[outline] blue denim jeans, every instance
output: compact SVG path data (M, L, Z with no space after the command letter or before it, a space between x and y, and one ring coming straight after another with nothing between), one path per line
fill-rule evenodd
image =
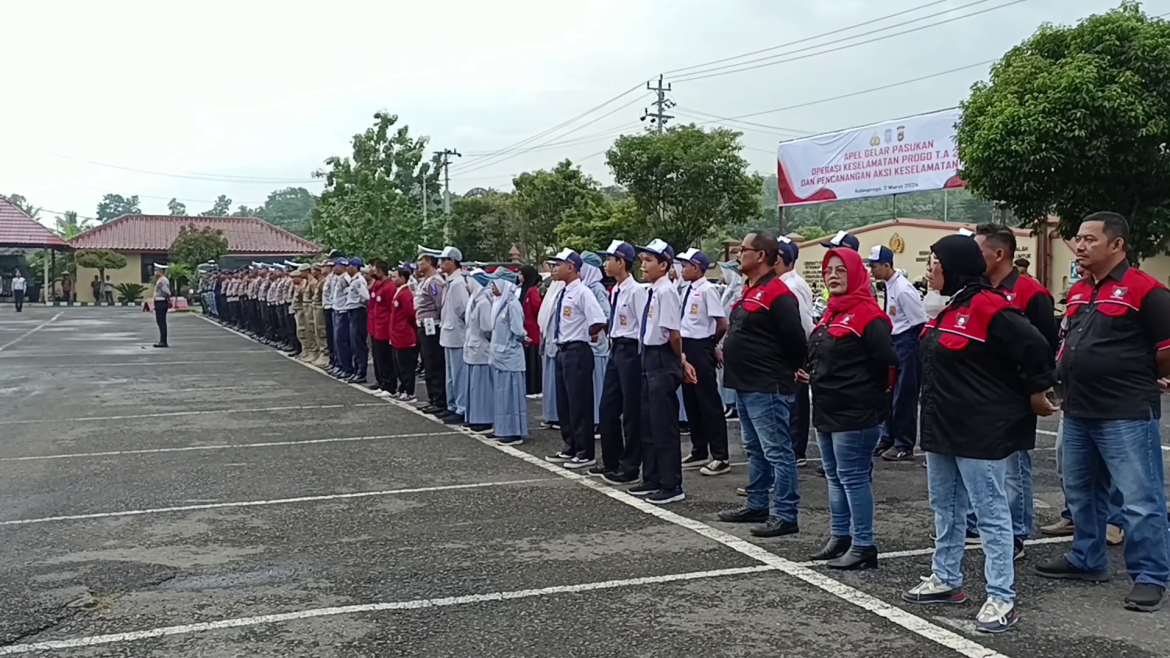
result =
M989 598L1010 602L1015 601L1012 522L1005 485L1006 460L979 460L927 453L929 499L934 512L937 538L932 563L933 574L949 587L958 588L964 583L961 566L965 551L966 516L969 504L976 516L978 533L984 542L986 588Z
M1109 487L1110 491L1109 498L1108 524L1121 528L1123 523L1122 516L1122 510L1123 502L1120 490L1110 482ZM1061 412L1058 424L1056 443L1056 464L1057 474L1060 479L1063 492L1063 430L1064 426L1063 413ZM1072 521L1072 516L1068 506L1067 497L1061 513L1062 518Z
M831 433L817 432L817 440L828 485L831 533L835 537L851 536L853 546L869 547L874 545L874 501L872 481L873 452L881 436L880 425L863 430Z
M1034 492L1032 458L1030 451L1019 451L1006 458L1005 488L1007 493L1014 536L1023 540L1031 536L1034 520ZM977 533L977 521L973 511L969 511L967 518L967 533Z
M790 414L795 396L775 393L760 393L739 391L736 402L741 424L742 443L749 462L749 482L746 488L748 495L747 507L756 510L771 509L771 514L783 520L797 523L799 501L798 478L790 432ZM774 489L770 506L768 498L769 487Z
M1106 525L1109 515L1110 481L1121 492L1123 528L1126 532L1124 552L1128 573L1135 583L1165 586L1170 578L1170 560L1163 461L1158 420L1096 420L1065 416L1062 446L1062 464L1065 495L1075 529L1073 544L1067 558L1074 567L1094 572L1105 572L1109 568L1106 552Z

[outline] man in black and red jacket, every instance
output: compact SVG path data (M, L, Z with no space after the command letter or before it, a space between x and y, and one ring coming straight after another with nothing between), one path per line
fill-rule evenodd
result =
M808 341L802 326L796 296L774 273L780 247L775 236L761 232L748 234L743 240L740 255L740 273L748 280L742 298L732 309L724 345L724 387L736 390L743 445L749 459L748 499L745 506L719 513L720 520L727 522L760 522L750 532L757 537L774 537L797 533L799 497L796 466L789 420L796 390L795 374L805 363ZM775 489L770 502L768 494L769 488Z
M1111 480L1122 494L1125 531L1125 561L1134 585L1124 604L1127 609L1146 612L1159 609L1170 573L1170 539L1168 535L1160 425L1160 378L1170 375L1170 291L1152 276L1128 265L1129 229L1127 221L1117 213L1099 212L1084 218L1075 240L1076 261L1087 274L1070 289L1066 313L1069 327L1057 359L1058 374L1064 387L1062 454L1063 487L1074 526L1074 540L1068 555L1035 567L1045 577L1093 581L1108 580L1110 572L1105 550L1109 491L1106 483Z

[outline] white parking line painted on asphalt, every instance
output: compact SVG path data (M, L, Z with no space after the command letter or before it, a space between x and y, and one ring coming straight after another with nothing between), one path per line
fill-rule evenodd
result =
M59 312L49 319L21 334L15 338L0 346L0 352L1 352L20 341L43 328L58 319L64 312Z
M570 471L513 447L503 446L465 428L454 429L482 443L541 469L576 483L661 520L692 531L832 595L863 610L885 619L919 636L970 658L1008 658L1007 656L956 633L825 575L811 568L781 557L749 542L699 521L686 517L627 494L622 490L612 488L591 478ZM409 404L393 401L387 402L422 417L438 422ZM307 368L325 373L312 365L296 362ZM228 331L250 340L248 336L224 327ZM349 385L357 390L371 392L356 385ZM220 326L208 318L203 318L209 322Z
M216 509L270 506L300 503L412 494L508 486L554 481L556 478L536 478L509 481L437 486L390 490L309 496L281 499L203 504L97 513L0 521L0 526L28 525L53 522L97 519Z
M772 572L778 569L767 565L755 566L596 582L531 589L416 600L365 604L303 610L294 612L228 619L120 633L6 646L0 647L0 656L45 651L82 648L218 630L247 627L307 619L366 613L390 612L498 602L529 598L637 587Z
M69 368L90 367L97 368L131 366L146 366L157 367L175 365L234 364L238 366L240 361L230 360L207 360L185 361L168 361L147 359L142 361L93 364L77 363L46 364L35 366L38 368Z
M80 357L107 356L136 357L140 354L129 351L133 348L125 345L112 348L118 353L102 355L100 348L96 351L66 353L58 351L45 354L17 353L0 356L0 361L10 361L20 359L42 359L59 358L76 359ZM267 353L272 349L254 349L252 350L200 350L199 354L238 354ZM160 354L159 350L148 346L143 346L138 350L143 356ZM77 364L71 360L70 365L90 366L97 367L108 364L97 363L93 364ZM144 364L167 363L155 360L143 361ZM176 349L172 348L166 353L171 354L176 353Z
M221 414L262 413L288 411L330 409L372 407L382 406L386 403L380 402L370 403L311 405L302 405L239 409L198 410L144 414L139 414L43 419L8 420L0 421L0 425L72 422L81 422L186 416Z
M0 458L0 463L15 462L108 457L134 455L244 449L296 446L354 442L365 442L392 439L458 435L458 432L446 431L436 432L366 436L332 438L275 442L220 444L164 448L62 454L35 456Z
M917 549L879 553L879 560L883 560L933 555L934 547ZM1029 540L1024 541L1026 546L1030 546L1065 543L1071 543L1073 537L1052 537ZM825 565L825 561L808 561L799 563L800 566L809 567L817 567ZM966 545L964 551L982 550L982 545Z

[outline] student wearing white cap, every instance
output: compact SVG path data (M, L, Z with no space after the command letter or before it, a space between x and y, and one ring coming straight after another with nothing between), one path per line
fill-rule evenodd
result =
M462 253L458 248L448 246L438 253L439 267L446 278L447 285L446 294L441 311L440 344L443 348L446 366L447 419L455 423L462 423L465 416L468 396L467 365L463 358L463 351L467 327L466 313L470 292L467 279L461 270Z
M563 249L550 262L554 264L553 276L567 285L557 295L553 325L552 338L556 346L556 368L557 408L564 448L545 459L550 462L559 463L570 469L586 469L596 465L593 418L594 402L593 373L595 363L590 343L595 340L606 325L605 314L592 291L585 286L580 277L583 260L575 250Z
M156 320L159 331L159 341L152 346L156 348L169 348L168 338L167 315L172 294L169 280L166 276L167 265L154 263L155 283L153 297Z
M647 291L633 278L631 271L637 255L632 245L615 239L606 250L606 273L615 280L608 302L610 312L607 331L611 344L611 352L606 368L600 407L600 423L602 462L600 468L603 480L612 485L633 485L639 481L641 465L641 391L642 381L641 352L639 345L641 318L647 299Z
M682 485L682 463L680 434L678 422L679 408L678 389L684 380L695 383L695 372L686 362L680 331L681 304L677 288L667 276L674 258L674 250L661 239L656 239L639 249L643 273L651 285L641 319L642 393L643 483L628 489L630 494L641 497L654 504L666 504L686 500Z
M681 299L680 330L683 351L696 376L695 383L684 383L681 387L683 402L690 423L692 450L682 461L683 468L699 468L701 474L713 476L730 472L726 420L718 386L716 348L727 329L727 320L718 294L706 277L712 261L698 249L692 248L678 255L678 261L683 264L682 278L687 284Z

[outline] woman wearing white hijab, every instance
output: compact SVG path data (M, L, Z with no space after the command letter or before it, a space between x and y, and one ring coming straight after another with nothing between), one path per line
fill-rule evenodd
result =
M594 294L606 317L607 323L610 315L610 305L609 294L601 282L603 259L597 253L587 252L582 255L583 264L581 272L581 280ZM595 435L600 421L599 411L604 385L604 377L610 354L610 343L608 335L604 336L600 335L590 344L594 355L594 417ZM596 475L601 475L604 469L600 469Z
M527 334L524 325L524 310L517 296L516 274L504 268L499 268L491 276L492 305L490 311L491 324L490 361L494 385L493 400L494 438L503 445L520 445L528 435L526 368L524 351Z
M560 425L557 409L556 382L556 366L555 359L557 348L553 340L554 332L553 322L559 293L565 286L565 282L553 281L547 289L538 314L538 320L541 330L543 365L542 407L543 427L559 429Z
M742 276L739 274L737 262L720 263L723 281L725 285L721 298L724 313L729 317L733 306L741 299L744 288ZM728 417L735 417L736 401L737 397L735 390L723 388L723 369L719 367L718 372L719 385L722 392L722 399Z
M468 367L468 401L464 423L474 431L485 431L491 428L493 420L493 385L492 370L489 363L491 320L492 291L488 274L480 268L469 272L468 281L469 297L465 314L467 327L463 350L463 358Z

